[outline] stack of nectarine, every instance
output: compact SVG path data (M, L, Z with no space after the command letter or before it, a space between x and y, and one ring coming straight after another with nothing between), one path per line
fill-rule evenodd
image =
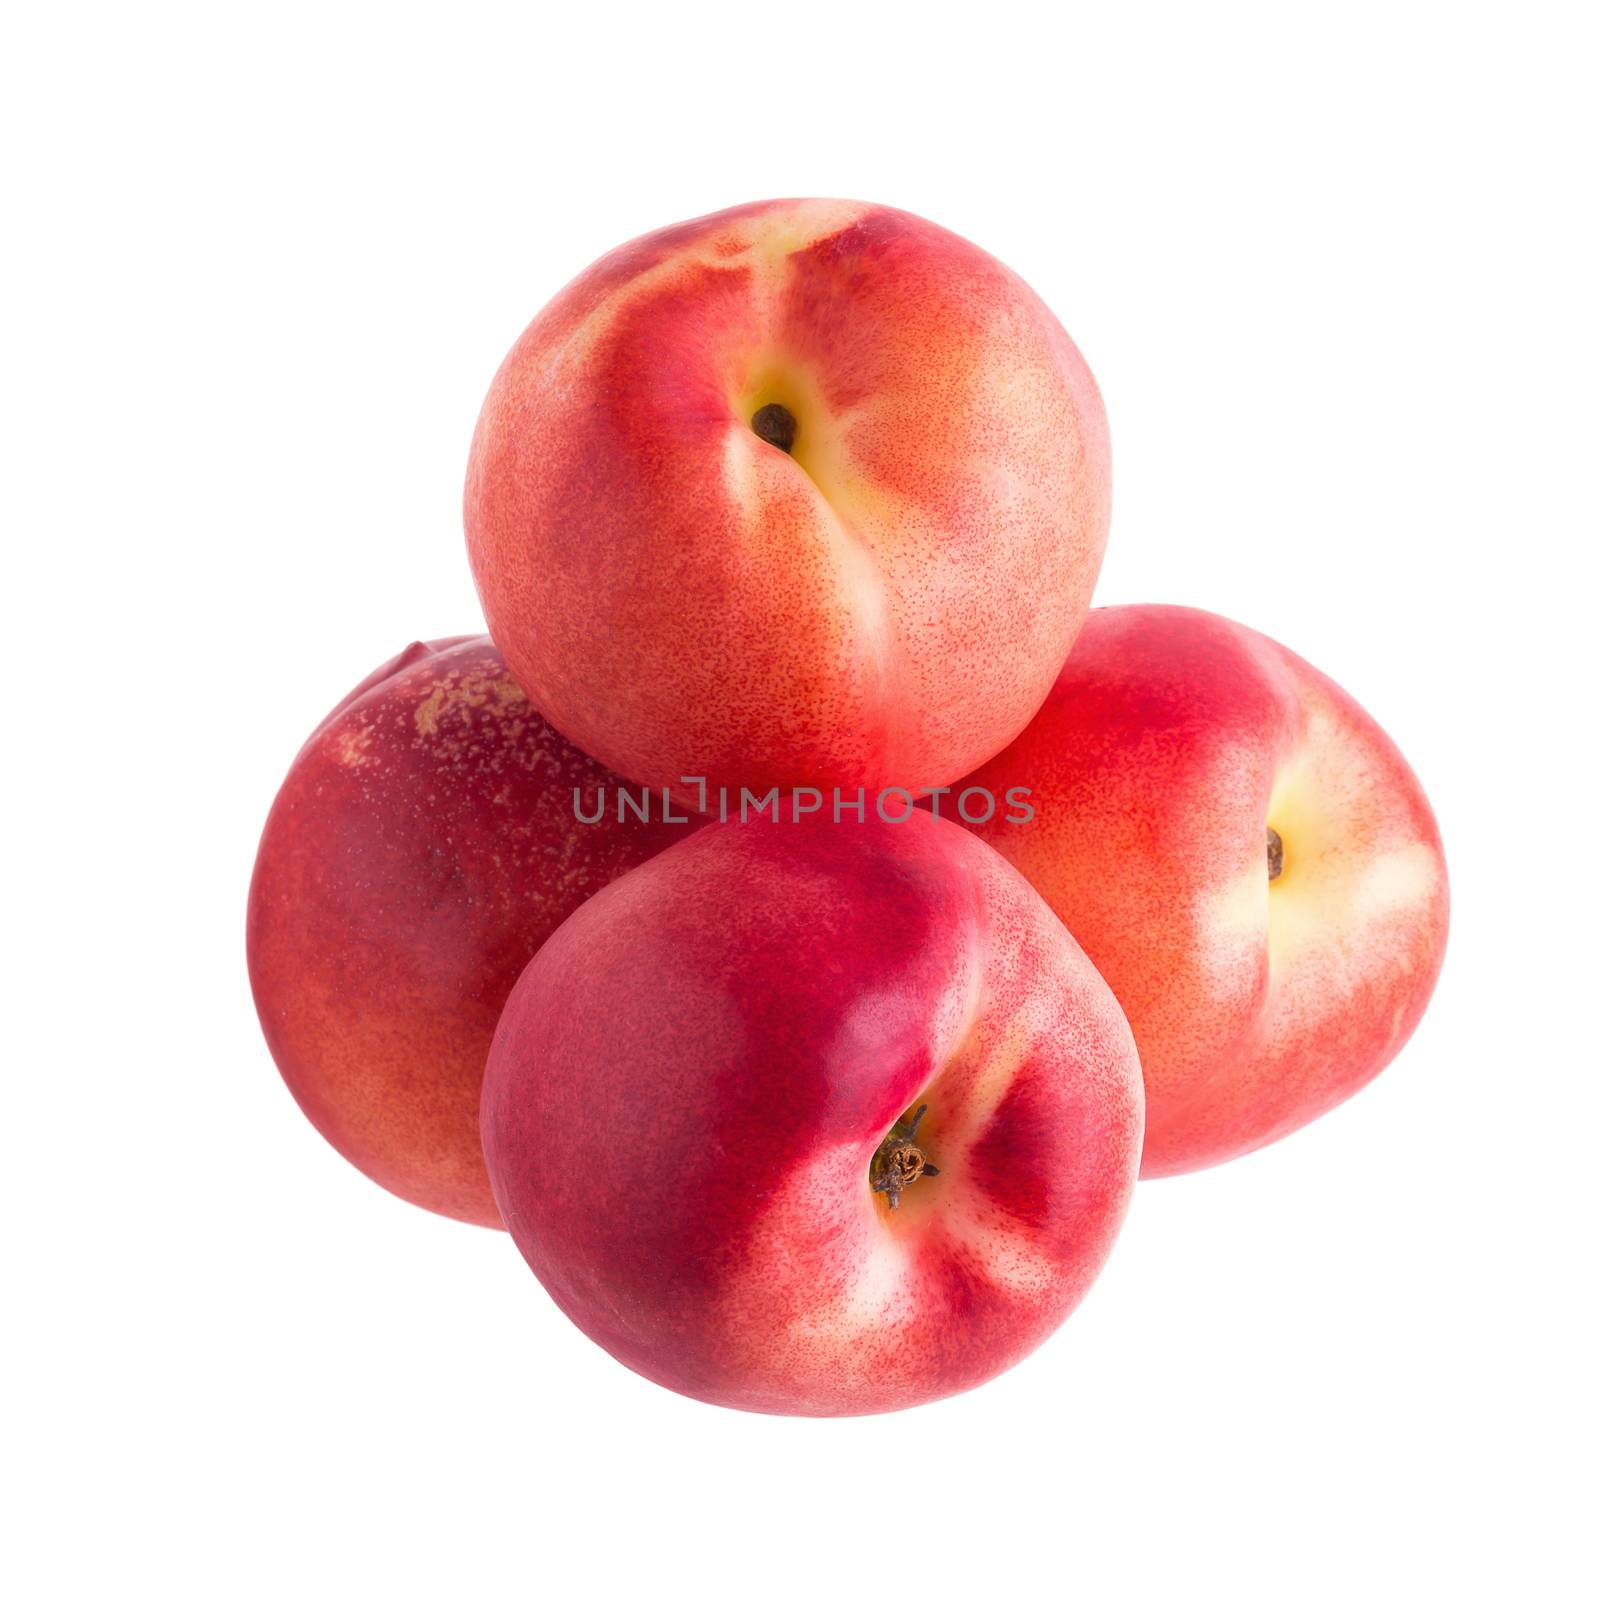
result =
M537 316L495 376L472 445L464 503L468 548L492 636L414 645L363 681L310 736L271 808L250 893L248 955L261 1022L282 1074L312 1122L355 1164L394 1193L452 1217L506 1228L561 1309L625 1365L684 1394L746 1409L826 1415L892 1409L969 1388L1015 1362L1065 1319L1105 1261L1138 1177L1194 1170L1277 1140L1362 1087L1404 1044L1428 1000L1444 953L1448 894L1438 832L1417 780L1377 725L1331 681L1266 637L1207 613L1152 605L1088 611L1111 509L1108 430L1096 383L1064 329L1018 276L964 240L902 211L830 200L749 205L645 236L599 260Z

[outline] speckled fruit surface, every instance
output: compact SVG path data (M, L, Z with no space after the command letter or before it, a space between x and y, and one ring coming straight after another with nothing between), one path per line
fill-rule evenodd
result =
M1390 739L1348 694L1293 653L1261 634L1208 612L1169 606L1121 606L1093 611L1046 704L1019 740L968 780L1001 792L1014 783L1031 787L1035 818L1019 825L995 818L975 830L1026 874L1108 979L1130 1020L1142 1059L1148 1103L1143 1172L1148 1177L1208 1166L1274 1141L1327 1111L1370 1081L1400 1050L1424 1012L1442 964L1448 920L1448 886L1438 827L1417 779Z
M553 1298L583 1331L633 1370L682 1393L724 1405L779 1413L852 1414L916 1405L981 1383L1026 1355L1071 1312L1105 1260L1133 1190L1140 1148L1142 1094L1131 1034L1106 985L1038 896L995 853L954 826L917 812L901 823L715 823L596 895L545 944L509 998L484 1078L483 1135L494 1191L514 1240ZM917 1157L932 1167L895 1194L873 1186L886 1136L921 1105Z
M695 824L616 822L615 779L559 736L534 711L486 637L414 644L371 675L318 727L296 758L268 816L251 885L247 926L249 968L261 1025L283 1077L308 1117L336 1149L385 1188L432 1211L488 1226L500 1226L482 1161L477 1112L483 1067L500 1007L529 958L570 912L602 886L690 831ZM573 786L583 788L586 816L603 786L610 802L605 821L586 825L574 819Z
M1082 621L1103 554L1110 509L1109 441L1102 403L1089 369L1059 322L1019 277L970 242L890 207L827 199L751 204L652 233L609 253L555 297L516 343L492 384L473 440L465 496L468 549L492 634L540 711L569 738L630 779L659 785L697 774L715 785L919 786L949 781L1001 749L1040 705Z

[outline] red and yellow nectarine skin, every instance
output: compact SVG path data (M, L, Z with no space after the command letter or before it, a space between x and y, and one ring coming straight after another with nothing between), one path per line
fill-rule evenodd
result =
M852 1414L914 1405L979 1384L1021 1358L1068 1316L1100 1268L1119 1228L1137 1173L1142 1115L1138 1064L1126 1023L1102 980L1037 895L994 853L952 825L915 812L904 822L715 823L599 893L546 942L508 1000L484 1079L483 1136L494 1192L511 1234L546 1288L577 1326L635 1372L698 1399L767 1413ZM874 1155L900 1117L926 1104L916 1141L938 1173L907 1185L896 1208L871 1183Z
M1337 1105L1376 1075L1404 1045L1424 1011L1443 961L1449 893L1438 828L1418 781L1390 739L1347 693L1287 649L1251 629L1202 611L1161 605L1095 609L1045 705L1019 740L967 781L1002 792L1013 783L1031 787L1035 818L1019 825L996 819L974 829L1022 871L1064 921L1119 997L1139 1046L1147 1093L1144 1176L1184 1172L1229 1159L1280 1138ZM1281 871L1271 877L1269 828L1281 843Z
M747 205L657 232L612 251L560 293L523 334L494 379L473 440L464 504L469 552L491 632L540 711L572 741L632 780L658 785L704 775L712 786L916 786L947 782L997 751L1025 725L1053 681L1086 611L1106 540L1110 500L1109 440L1101 399L1088 368L1060 324L1017 275L961 237L887 206L809 199ZM788 450L754 427L775 406L795 424Z
M699 825L617 821L614 779L539 719L487 637L414 644L368 678L319 726L295 760L265 825L251 888L247 932L249 967L260 1020L282 1076L309 1118L337 1150L385 1188L427 1209L486 1226L500 1226L484 1169L477 1120L483 1066L501 1006L527 961L562 920L595 890ZM596 790L607 787L606 819L587 826L574 818L573 787L584 790L584 814L594 816Z

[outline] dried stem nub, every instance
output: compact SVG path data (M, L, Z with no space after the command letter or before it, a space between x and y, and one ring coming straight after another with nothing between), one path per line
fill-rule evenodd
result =
M752 430L762 439L787 453L791 453L797 436L798 427L796 418L786 407L777 403L770 403L757 410L751 420Z
M924 1103L908 1115L898 1119L874 1155L869 1172L871 1190L886 1194L890 1210L899 1208L901 1191L920 1178L938 1176L939 1169L927 1161L925 1154L915 1141L917 1129L927 1109Z

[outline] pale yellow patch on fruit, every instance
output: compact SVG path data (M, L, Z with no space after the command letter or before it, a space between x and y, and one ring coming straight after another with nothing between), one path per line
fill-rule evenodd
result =
M487 709L492 715L504 716L525 706L526 696L513 680L501 674L478 671L461 674L451 673L435 684L427 697L416 706L414 722L418 734L427 737L437 735L441 725L453 714L465 709Z
M1306 960L1327 963L1351 959L1374 926L1410 912L1437 891L1441 869L1434 851L1423 841L1382 845L1389 778L1360 733L1319 707L1312 706L1302 744L1280 773L1269 804L1268 822L1283 839L1283 871L1269 889L1270 956L1275 973Z
M350 767L358 767L372 764L375 759L369 752L375 731L369 724L344 729L339 732L335 747L336 757L341 764Z
M1356 886L1352 899L1356 914L1365 919L1385 918L1405 912L1430 900L1438 891L1441 875L1440 861L1436 852L1427 843L1419 842L1380 857L1369 865Z
M1242 951L1254 948L1265 937L1269 923L1270 884L1267 876L1265 858L1265 832L1263 828L1263 856L1217 889L1203 905L1195 927L1198 957L1207 970L1221 971L1235 967Z

